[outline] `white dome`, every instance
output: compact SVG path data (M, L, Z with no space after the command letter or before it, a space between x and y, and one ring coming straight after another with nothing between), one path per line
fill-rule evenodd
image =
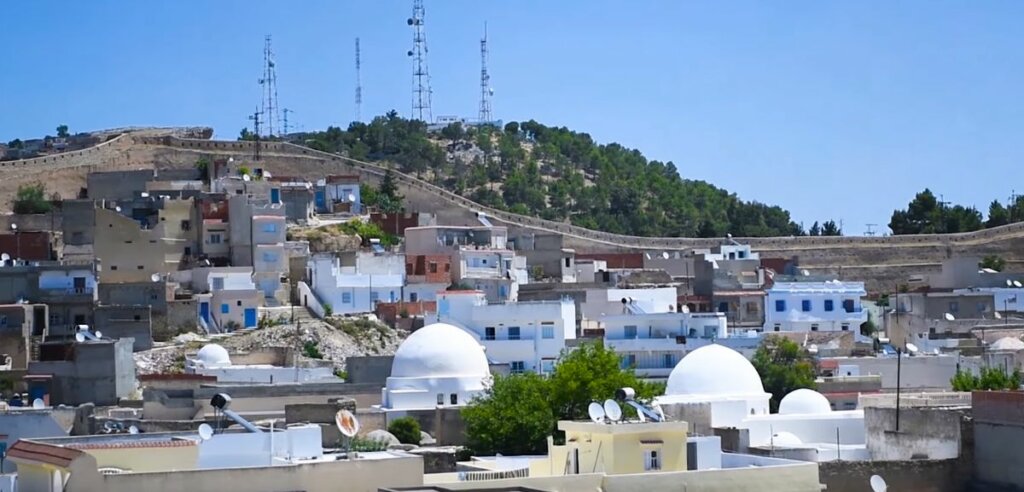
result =
M489 367L483 348L473 336L458 327L443 323L435 323L419 329L402 342L395 354L392 367L391 376L398 378L465 377L477 376L482 377L489 377Z
M828 413L832 411L830 404L826 397L819 392L809 389L797 389L784 396L779 405L779 414L795 415L818 414Z
M1024 350L1024 342L1014 337L1005 337L996 341L990 346L990 350L995 351L1015 351Z
M759 395L765 393L760 377L750 362L741 353L717 344L710 344L690 352L673 369L668 379L665 395Z
M779 447L802 447L803 443L800 438L790 432L780 431L772 436L770 443L771 445Z
M231 366L231 362L228 351L223 347L217 344L207 344L200 349L197 354L196 359L203 364L204 367L227 366Z

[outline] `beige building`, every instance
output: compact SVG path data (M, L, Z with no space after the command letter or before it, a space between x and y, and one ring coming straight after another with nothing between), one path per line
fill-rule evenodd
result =
M193 200L165 200L157 213L158 221L152 228L143 228L138 222L115 211L102 208L95 209L95 255L100 262L100 281L106 283L134 282L149 281L153 275L178 270L179 265L196 253L196 227L193 227Z
M565 445L555 445L552 437L548 438L548 455L546 460L530 463L530 476L544 476L576 474L586 471L599 471L611 475L659 471L683 471L687 470L686 447L688 423L682 421L672 422L638 422L614 425L590 422L560 421L557 428L565 433Z

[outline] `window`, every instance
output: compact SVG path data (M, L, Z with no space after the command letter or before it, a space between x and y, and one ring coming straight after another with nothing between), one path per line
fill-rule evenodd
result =
M485 330L484 340L494 340L496 339L495 332L495 328L493 327L486 327Z
M565 257L564 259L565 263L565 267L567 268L571 266L571 257Z
M378 302L379 298L379 293L374 291L370 291L370 301L373 303Z
M525 365L523 361L512 361L511 364L511 371L513 374L517 374L525 372Z
M553 323L547 322L542 322L542 338L547 339L554 339L554 327Z
M844 311L848 313L852 313L855 312L854 300L850 299L846 299L844 300L843 301L843 305Z
M242 306L242 302L241 300L237 300L236 303L237 306L240 307Z
M223 314L227 314L230 312L230 308L229 304L225 303L221 303L221 313Z
M213 290L223 290L224 288L224 278L222 277L215 277L211 280L213 280L212 284Z
M957 301L952 301L950 302L949 303L949 312L954 314L959 312L959 302Z
M417 302L418 300L418 293L414 292L411 292L409 296L410 303L411 302Z
M986 303L980 301L977 305L977 312L982 313L986 312L987 308Z
M7 327L8 325L8 319L6 315L0 315L0 327Z
M746 308L746 313L749 315L756 315L758 312L758 306L759 306L757 302L748 302L745 304Z
M520 340L520 327L516 326L510 326L508 329L508 340Z
M541 363L542 372L546 374L553 372L554 364L555 363L554 359L543 359Z
M673 368L675 365L674 356L671 354L663 354L663 361L662 368Z
M342 295L342 303L345 304L350 304L352 301L352 294L348 292L343 292Z
M644 450L644 467L645 471L656 471L661 469L660 462L660 449L651 449L647 450Z
M834 301L830 299L828 299L824 301L824 309L826 312L830 312L834 311Z
M729 306L727 302L720 302L718 311L724 313L728 313L729 311Z
M786 304L785 300L776 300L775 303L775 311L778 312L785 312L786 310Z
M209 239L209 244L221 244L222 240L222 236L218 233L213 233L215 234L210 234Z
M430 262L429 265L429 273L437 273L438 269L437 268L437 263L435 262Z
M444 396L446 396L442 393L438 393L440 394L437 394L437 405L442 406L444 405Z
M637 326L633 325L625 325L624 328L624 334L625 338L630 339L635 339L637 336Z
M805 299L801 301L801 310L804 312L810 312L812 308L812 304L810 300Z
M143 270L144 268L144 266L142 265L138 265L137 268L137 270Z
M139 315L134 315L133 317L134 321L141 321L141 316Z
M118 269L117 265L111 265L111 267L110 267L112 271L114 271L118 270Z
M272 252L263 252L262 256L263 262L268 263L276 263L278 259L278 257L276 253Z
M275 223L266 223L262 225L262 231L265 233L276 233L277 231L277 224Z
M191 227L190 221L188 220L182 220L180 226L181 230L184 231L190 231Z
M636 354L629 354L624 356L622 360L622 366L624 369L631 368L636 366Z
M844 331L849 331L849 324L845 323L844 322L841 326L841 330Z
M774 324L774 328L773 326L775 332L779 332L781 328L781 324Z
M812 324L811 327L811 331L818 331L819 327L819 325L817 324Z
M450 272L450 267L451 267L450 263L445 263L444 267L444 271L447 273Z
M453 406L458 404L458 397L457 393L451 393L450 396L450 402Z

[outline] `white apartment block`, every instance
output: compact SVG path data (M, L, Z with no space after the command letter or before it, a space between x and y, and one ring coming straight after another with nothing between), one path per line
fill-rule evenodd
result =
M693 313L663 312L659 313L620 314L600 317L598 326L603 328L603 338L605 345L612 348L621 356L623 367L633 367L641 377L667 377L675 366L688 351L728 338L727 323L724 313Z
M835 280L823 282L779 282L766 291L764 332L852 331L859 332L859 326L867 320L867 312L861 308L861 300L866 294L864 282L846 282Z
M322 303L330 305L334 314L347 314L373 312L377 302L397 302L403 299L403 290L405 282L405 260L403 255L387 254L378 254L359 252L354 266L342 266L339 259L331 254L316 254L309 261L311 286Z

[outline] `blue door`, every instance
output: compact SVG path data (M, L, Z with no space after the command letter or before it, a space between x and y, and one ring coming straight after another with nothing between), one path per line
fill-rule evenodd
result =
M210 323L210 310L208 302L201 302L200 305L200 316L206 323Z
M244 311L244 328L253 328L257 326L256 308L246 308Z
M271 202L272 204L276 204L280 203L280 189L276 188L272 188L270 191L270 196Z

